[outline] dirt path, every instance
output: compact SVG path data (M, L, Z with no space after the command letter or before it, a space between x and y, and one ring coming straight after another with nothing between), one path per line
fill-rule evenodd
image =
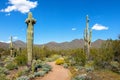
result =
M40 79L35 79L38 80L70 80L70 73L68 69L66 69L59 65L56 65L55 62L49 62L48 64L52 66L52 71L51 71L46 75L42 78Z

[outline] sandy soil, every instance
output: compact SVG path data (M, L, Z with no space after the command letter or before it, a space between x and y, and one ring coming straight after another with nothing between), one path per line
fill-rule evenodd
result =
M69 70L64 68L60 65L56 65L55 62L49 62L48 64L52 66L52 71L51 71L43 77L41 78L34 79L37 80L70 80L71 79L70 76L70 71Z

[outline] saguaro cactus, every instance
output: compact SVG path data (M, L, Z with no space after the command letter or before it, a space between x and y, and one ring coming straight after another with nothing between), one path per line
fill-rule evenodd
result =
M12 36L10 38L10 47L9 45L10 51L10 55L12 58L13 54L13 47Z
M28 61L28 66L31 66L32 62L33 48L33 42L34 38L33 40L34 36L34 27L33 27L36 22L36 20L32 17L32 13L30 11L28 14L28 17L25 22L26 22L27 26L27 47Z
M92 35L92 28L90 31L89 26L89 19L87 14L86 19L86 27L84 31L84 52L85 52L87 56L87 60L91 59L90 58L90 48Z

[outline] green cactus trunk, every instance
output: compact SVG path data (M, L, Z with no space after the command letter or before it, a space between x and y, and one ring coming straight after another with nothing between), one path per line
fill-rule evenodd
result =
M36 22L36 20L32 17L32 13L30 12L29 11L28 17L25 22L26 22L27 26L27 47L28 61L28 66L31 66L32 62L33 48L33 42L34 38L33 40L34 36L34 27L33 27Z
M90 50L91 42L92 34L92 30L89 30L89 19L87 14L86 19L86 27L84 33L84 52L85 52L87 56L87 60L90 60Z
M12 36L10 38L11 43L10 41L10 56L13 57L13 47Z

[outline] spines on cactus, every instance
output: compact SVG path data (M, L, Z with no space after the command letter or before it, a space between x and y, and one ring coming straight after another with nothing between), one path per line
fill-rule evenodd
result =
M27 26L27 47L28 61L28 66L31 66L32 62L33 51L33 47L34 33L34 27L33 26L36 22L36 20L32 17L32 13L30 12L29 11L28 17L25 22L26 22Z
M92 28L90 31L89 26L89 19L87 14L86 19L86 27L84 31L84 52L85 52L87 56L87 60L91 59L90 58L90 48L92 36Z

